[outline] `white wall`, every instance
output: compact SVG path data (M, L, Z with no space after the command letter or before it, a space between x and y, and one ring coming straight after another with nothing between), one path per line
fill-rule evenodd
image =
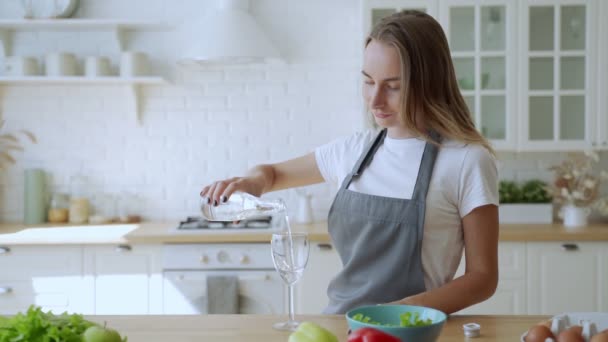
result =
M48 171L53 191L70 192L70 178L78 173L86 175L90 183L90 196L105 193L118 195L125 190L142 195L141 210L147 219L178 219L197 214L198 196L201 186L219 178L238 175L256 163L279 161L309 152L315 146L362 127L358 81L359 60L358 7L350 0L330 1L294 1L252 0L252 10L289 62L287 66L185 70L177 69L174 62L187 40L182 33L180 23L202 17L214 2L210 1L121 0L103 1L83 0L77 17L124 18L168 22L176 29L171 32L142 33L130 36L133 49L149 52L156 70L173 81L172 85L142 87L143 125L137 126L131 113L127 112L126 88L107 86L11 86L1 88L1 111L9 130L23 128L34 132L40 141L35 145L27 145L24 153L16 155L18 163L0 175L0 221L18 221L22 219L23 197L23 169L38 166ZM119 51L109 33L22 32L15 35L13 54L37 56L41 61L46 52L59 50L75 52L81 60L88 55L108 55L116 67ZM329 204L331 189L327 186L318 186L311 189L317 196L314 206L321 218ZM0 18L17 18L20 14L19 1L0 1ZM293 202L293 191L277 194Z
M191 70L177 69L174 62L187 42L179 24L201 18L214 2L197 0L82 0L77 17L125 18L166 22L175 26L175 31L137 34L130 39L131 48L148 52L156 70L175 83L164 86L144 86L142 93L143 125L137 126L127 108L125 89L111 86L8 86L0 89L1 116L6 120L8 129L28 129L37 135L39 144L27 145L24 153L17 155L18 163L0 175L0 221L21 221L23 208L23 169L40 166L48 172L52 191L70 192L70 178L78 173L88 176L90 196L106 193L118 196L125 191L141 194L140 209L146 219L178 219L197 214L198 194L201 186L216 179L241 174L256 163L278 161L310 152L315 146L364 127L360 106L359 81L361 32L359 2L350 0L252 0L252 10L289 63L285 66L232 67ZM116 66L119 51L108 33L56 33L17 33L14 40L14 54L41 57L47 52L57 50L75 52L81 59L87 55L109 55ZM539 177L550 180L546 160L559 160L563 154L501 154L501 173L505 178L524 179ZM314 204L316 219L323 219L335 190L323 184L309 189L316 195ZM0 18L17 18L20 13L18 0L0 1ZM287 198L289 204L294 204L294 192L281 192L274 195Z

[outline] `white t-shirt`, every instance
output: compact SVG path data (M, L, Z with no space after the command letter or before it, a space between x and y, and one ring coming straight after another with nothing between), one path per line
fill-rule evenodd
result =
M453 279L461 258L464 244L462 223L461 219L477 207L489 204L498 205L498 178L495 158L483 146L444 140L437 156L427 196L424 232L422 250L422 263L427 290L439 287ZM388 197L411 199L426 141L417 138L401 139L392 139L387 136L376 152L371 162L358 179L353 180L348 189L357 192ZM326 181L334 183L339 188L345 178L351 171L366 147L377 135L377 131L369 130L334 140L315 149L316 162L321 173Z

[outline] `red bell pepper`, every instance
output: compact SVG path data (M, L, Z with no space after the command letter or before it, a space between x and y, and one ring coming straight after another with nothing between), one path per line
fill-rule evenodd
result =
M401 342L400 339L392 335L386 333L377 329L371 328L361 328L349 334L348 342Z

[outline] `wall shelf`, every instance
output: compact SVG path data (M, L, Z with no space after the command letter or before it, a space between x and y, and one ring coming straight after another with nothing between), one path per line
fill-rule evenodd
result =
M26 31L54 30L59 31L67 30L84 31L101 31L117 29L132 30L143 30L160 31L170 29L169 25L161 23L124 20L104 19L21 19L17 20L0 20L0 29Z
M129 78L113 76L101 77L91 77L75 76L57 77L35 76L26 76L22 77L0 77L0 86L22 85L31 86L56 85L106 85L123 86L128 100L128 111L132 113L137 123L141 125L141 109L140 105L141 97L141 93L140 89L142 85L160 85L168 83L161 77L150 76L148 77L135 77Z
M2 40L3 52L3 56L8 56L11 54L12 42L12 33L16 31L78 31L82 32L91 31L108 31L113 33L116 39L117 44L121 51L124 51L126 47L126 32L133 31L167 31L171 29L170 25L158 22L147 22L126 20L104 19L20 19L16 20L0 20L0 40Z
M19 19L15 20L0 20L0 49L0 57L11 56L14 32L62 31L77 32L107 32L112 34L120 51L126 51L127 32L138 31L167 31L171 29L170 25L158 22L148 22L114 19ZM154 76L125 78L116 76L96 77L73 76L63 77L29 76L23 77L0 77L0 86L23 85L33 86L52 85L110 85L124 87L128 102L129 110L133 115L138 123L141 123L140 102L140 89L142 85L158 85L167 83L162 77Z
M121 85L144 84L150 85L167 83L162 77L151 76L126 78L117 76L95 77L73 76L56 77L38 76L24 76L22 77L0 77L0 84L31 85L38 85L59 84L63 85L70 84L108 85Z

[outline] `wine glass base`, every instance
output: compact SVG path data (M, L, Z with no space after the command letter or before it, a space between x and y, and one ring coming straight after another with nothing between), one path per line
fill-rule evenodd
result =
M285 322L281 322L273 324L273 328L277 330L288 331L295 331L298 327L300 323L296 321L289 321Z

